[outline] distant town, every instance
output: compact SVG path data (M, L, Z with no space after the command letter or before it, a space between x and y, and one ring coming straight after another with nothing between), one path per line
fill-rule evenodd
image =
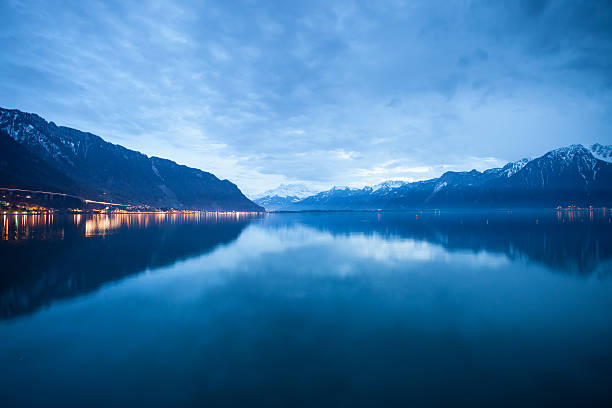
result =
M219 211L207 209L195 210L197 209L179 209L168 207L155 207L148 205L134 205L90 200L68 194L62 193L33 190L9 188L0 188L0 211L4 213L32 214L49 213L166 213L183 213L212 212L225 213L238 211Z
M68 194L62 193L0 187L0 211L4 213L30 214L51 213L97 213L184 213L213 212L224 213L245 211L230 211L203 209L179 209L168 207L155 207L147 205L134 205L90 200ZM606 211L612 211L612 208L591 206L583 207L574 205L562 206L558 205L553 210L562 211L591 211L595 210ZM371 211L380 212L384 209L375 209ZM429 209L439 213L440 209Z

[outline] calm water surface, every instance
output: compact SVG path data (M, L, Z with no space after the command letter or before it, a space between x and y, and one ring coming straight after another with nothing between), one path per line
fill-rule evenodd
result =
M252 215L247 214L0 216L0 399L2 407L187 406L612 406L612 226L610 212L456 213L319 213Z

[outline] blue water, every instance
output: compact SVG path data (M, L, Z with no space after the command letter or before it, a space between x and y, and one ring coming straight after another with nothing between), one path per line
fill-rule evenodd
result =
M0 238L0 403L3 407L216 406L612 406L612 228L610 212L388 213L216 214L200 215L107 215L2 216Z

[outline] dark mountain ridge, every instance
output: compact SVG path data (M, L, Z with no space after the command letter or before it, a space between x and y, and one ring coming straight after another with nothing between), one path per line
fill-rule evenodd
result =
M53 169L51 173L64 175L53 178L64 180L55 188L62 188L72 194L82 194L89 199L136 205L148 205L159 208L168 207L183 209L260 211L264 209L246 198L236 185L227 180L221 180L210 173L178 164L170 160L147 156L139 152L107 142L98 136L49 122L35 114L0 108L0 129L21 146L28 154L23 153L24 161L16 168L3 149L1 159L8 164L2 170L3 174L18 173L23 167ZM49 183L39 179L7 179L5 187L17 187L41 189L50 188Z
M489 169L482 172L475 170L464 172L446 172L438 178L412 183L405 183L393 188L379 188L365 187L361 189L341 188L334 188L289 204L281 210L363 210L386 209L392 210L438 208L548 208L571 205L584 206L612 206L612 164L594 156L592 151L581 145L572 145L551 151L540 157L532 160L523 159L500 168ZM606 146L598 145L598 152L605 151Z
M81 188L77 182L66 175L53 166L40 159L31 153L8 135L6 131L0 129L0 186L5 186L34 190L59 191L75 195L79 195L88 193Z

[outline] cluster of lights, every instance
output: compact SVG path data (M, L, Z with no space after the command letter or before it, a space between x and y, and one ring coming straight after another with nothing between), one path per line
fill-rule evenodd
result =
M85 237L102 236L120 228L146 228L152 225L183 223L199 223L236 222L261 216L260 212L212 211L156 211L136 213L132 212L92 213L73 212L71 221L77 231L81 231ZM63 226L68 215L59 216L62 222L54 224L54 212L44 213L10 212L4 211L0 218L2 222L0 230L2 240L20 240L33 238L46 239L53 237L63 237L65 232Z
M12 212L10 213L4 212L1 218L2 222L1 230L1 240L19 240L28 239L34 236L45 239L54 236L58 236L63 239L64 232L63 228L52 229L53 221L53 213L22 213Z

